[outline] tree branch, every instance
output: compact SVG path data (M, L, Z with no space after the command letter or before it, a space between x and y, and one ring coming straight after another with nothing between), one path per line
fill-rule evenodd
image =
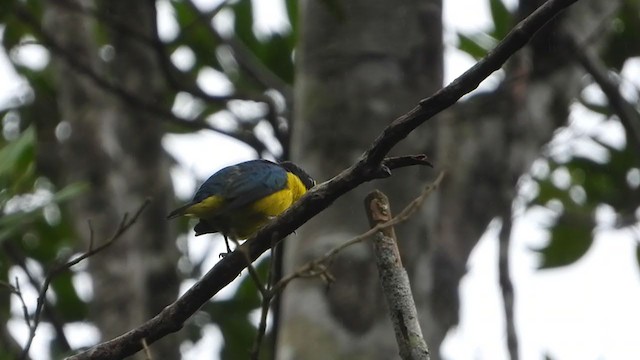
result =
M44 297L43 314L46 321L49 321L54 329L55 335L54 341L61 351L66 352L70 351L71 349L63 329L64 324L50 300ZM7 241L2 244L3 249L11 261L19 267L20 267L27 277L31 285L36 290L40 288L42 278L34 276L27 265L27 258L23 252L13 243ZM28 329L32 328L30 322L26 321ZM20 297L20 293L14 293L17 295ZM25 317L30 314L25 313ZM28 317L24 319L28 320Z
M395 332L396 340L401 358L407 360L430 360L429 351L421 330L416 307L414 302L408 275L403 266L398 247L394 227L390 226L377 232L373 238L374 249L380 282L386 301ZM364 202L365 210L371 227L373 228L392 219L390 204L386 195L380 191L375 190L366 197Z
M33 320L29 326L29 336L26 344L21 353L20 359L26 359L29 350L35 337L37 328L39 324L42 311L45 304L46 294L53 279L61 273L66 271L83 260L100 252L111 246L118 239L135 223L142 212L151 201L147 199L139 208L134 215L130 219L127 212L123 217L119 226L116 230L112 237L96 248L91 247L83 254L63 264L57 266L49 271L39 291L36 308L34 313ZM92 238L89 244L93 244Z
M342 251L348 247L361 242L373 236L378 232L384 231L409 219L419 208L426 199L441 183L444 177L444 173L440 173L434 182L427 185L421 194L407 205L399 214L387 221L377 224L369 230L343 243L336 246L318 258L303 265L293 273L283 278L273 286L273 292L280 292L288 283L297 278L318 276L322 276L324 280L331 281L333 277L327 273L328 264Z
M512 219L511 202L506 206L506 210L502 217L502 226L499 235L499 258L498 262L499 272L499 283L501 290L503 302L503 307L505 315L506 332L507 342L507 347L509 354L511 360L519 360L517 332L515 326L514 303L514 293L513 284L511 280L509 255L511 242L512 226L513 221Z
M526 44L537 31L557 14L578 0L549 0L512 30L498 46L483 59L453 82L429 98L421 101L419 105L390 124L356 163L329 181L315 187L277 219L269 223L253 237L244 243L241 247L248 247L250 258L255 259L272 246L272 238L281 239L294 231L311 218L326 208L342 195L363 183L389 175L386 170L393 170L384 158L391 149L417 127L456 102L459 98L476 88L482 80L501 67L510 56ZM144 337L149 344L180 329L186 320L221 289L234 280L246 265L246 258L238 251L234 251L216 264L206 275L177 300L168 306L156 316L135 329L74 356L69 359L120 359L141 350L141 341Z
M640 115L633 105L628 102L622 95L619 90L619 83L604 63L590 50L577 44L576 40L571 38L567 40L569 44L568 48L580 64L593 78L607 98L610 105L628 134L628 138L633 142L632 146L637 149L640 149Z
M223 130L215 127L206 122L202 116L192 119L183 118L155 102L144 99L131 92L123 87L108 80L102 76L91 66L83 61L59 44L43 30L39 23L27 10L20 6L16 6L15 11L17 16L32 29L44 46L66 62L74 69L92 81L102 89L115 95L125 103L129 105L159 117L170 123L187 129L198 130L207 129L243 142L250 146L260 155L268 148L251 132L243 131L235 132ZM232 100L251 100L259 102L265 102L269 108L271 100L264 95L253 96L238 94L218 96L207 94L196 86L187 86L185 82L178 82L182 90L208 103L222 104Z

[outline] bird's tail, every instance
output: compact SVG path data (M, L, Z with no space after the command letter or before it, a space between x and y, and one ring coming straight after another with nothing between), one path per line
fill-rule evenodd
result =
M185 215L188 208L192 206L193 204L190 203L183 206L172 211L167 217L167 219L171 219L176 218L180 216Z

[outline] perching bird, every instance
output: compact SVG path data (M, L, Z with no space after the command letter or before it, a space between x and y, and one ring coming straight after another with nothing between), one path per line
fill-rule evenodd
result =
M195 217L201 219L195 227L196 236L209 233L221 233L225 239L227 250L231 251L227 239L240 240L248 238L273 218L285 211L307 191L315 185L315 181L303 170L291 162L274 163L267 160L252 160L223 168L209 178L200 186L191 202L171 212L167 219L171 219L183 215Z

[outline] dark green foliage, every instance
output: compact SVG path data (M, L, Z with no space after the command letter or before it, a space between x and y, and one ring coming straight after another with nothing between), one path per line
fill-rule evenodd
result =
M458 41L458 49L470 55L475 59L479 59L483 57L501 40L508 34L514 24L512 15L501 0L489 0L490 9L493 22L493 29L486 32L481 32L470 34L457 33Z
M245 276L238 288L232 299L228 300L210 302L206 308L213 322L218 324L222 333L224 339L224 343L221 355L222 359L228 359L247 358L253 344L257 330L257 328L250 322L249 315L252 311L260 309L261 303L259 294L256 290L256 286L253 280L250 276ZM262 261L255 266L258 273L264 281L270 261Z
M588 157L575 155L562 162L547 158L551 173L557 169L564 169L569 173L570 183L568 187L558 188L549 177L536 179L539 194L529 204L546 207L553 203L556 210L559 204L561 209L553 223L549 225L550 239L548 245L536 250L541 256L540 268L550 268L572 264L583 256L589 249L593 241L595 222L595 211L602 205L610 206L616 214L616 227L630 226L638 223L635 214L640 204L640 189L628 183L627 177L630 170L640 168L640 151L633 146L632 134L627 133L626 146L620 149L599 141L596 137L589 138L593 146L600 147L607 155L607 159L603 161ZM619 70L627 59L640 53L639 45L640 23L636 17L640 8L640 0L627 0L621 8L616 21L611 25L614 29L611 38L602 54L608 65ZM494 29L471 34L458 33L459 49L477 59L486 55L500 39L504 37L514 25L512 15L501 0L489 0ZM586 99L580 99L581 103L591 111L604 115L608 121L617 121L611 108L606 104L595 103Z
M37 175L35 163L35 131L33 127L27 127L15 140L5 142L0 150L0 209L6 212L8 204L12 204L12 212L0 215L0 258L0 280L6 283L15 284L15 279L9 279L9 267L16 266L26 270L28 261L36 261L46 270L68 259L73 252L75 235L70 224L70 218L65 210L59 210L62 205L85 190L86 186L82 184L73 184L56 192L50 183ZM55 295L56 312L67 321L81 321L86 319L86 306L80 299L72 283L72 273L66 272L55 278L50 287L49 292ZM3 289L2 309L0 311L4 318L8 318L8 302ZM31 274L35 278L36 284L21 284L22 290L32 285L36 291L40 291L41 283L38 276ZM53 212L61 211L59 219L55 216L45 217L46 210ZM47 194L47 199L36 199ZM0 357L5 355L0 350Z
M60 120L57 115L57 94L50 64L41 70L13 64L16 71L28 81L36 99L18 99L10 116L18 116L21 130L17 139L7 141L0 137L0 209L4 209L8 201L16 202L17 196L27 196L39 189L50 193L49 202L0 216L0 245L7 241L24 258L38 263L45 272L60 262L68 260L72 254L84 251L84 242L76 236L71 220L75 215L64 204L87 188L79 183L58 190L55 183L58 179L47 179L48 173L36 163L37 143L53 131ZM201 71L208 68L218 71L232 83L232 91L242 92L244 98L262 96L266 89L274 88L274 84L261 83L252 72L256 70L269 73L284 84L292 84L294 76L292 55L296 43L298 2L293 0L286 1L286 8L292 30L274 34L256 34L253 29L254 11L251 0L232 1L223 5L222 12L232 13L234 21L231 34L219 34L210 25L214 13L200 12L187 1L170 1L178 27L176 36L160 46L136 34L129 33L125 36L134 36L141 46L150 46L159 50L157 56L170 56L177 48L187 48L195 54L193 66L177 72L171 69L162 75L174 77L168 80L174 92L167 95L173 100L179 92L184 93L198 87L196 80ZM241 283L233 299L221 301L214 300L204 309L210 317L206 322L194 321L187 325L189 338L196 342L201 336L201 328L209 322L220 326L225 341L223 356L231 359L246 358L255 337L256 328L249 320L249 313L260 308L260 296L252 280L246 277ZM37 45L41 37L36 29L19 17L11 16L17 6L38 22L42 20L43 3L35 0L19 1L11 0L0 3L0 22L5 26L2 43L7 52L20 46L27 39L34 38ZM72 282L73 272L66 272L55 278L48 291L55 294L55 311L64 323L75 321L85 321L87 317L86 304L80 299ZM120 23L98 5L83 13L95 21L93 28L96 48L111 42L114 33L130 31L135 27ZM186 118L197 117L202 120L221 111L228 111L227 102L202 99L197 92L192 92L195 105ZM9 259L4 252L0 252L0 279L7 281L9 267L16 264L16 259ZM194 128L182 126L174 122L166 122L164 129L176 133L192 133ZM192 232L193 225L186 217L175 222L180 234ZM264 119L260 118L247 121L240 126L246 134L253 131L252 127ZM10 295L3 293L1 314L7 316ZM266 279L267 260L258 265L260 273ZM7 116L9 110L2 109L2 115ZM47 218L45 212L52 213Z
M551 227L551 237L548 245L540 249L535 250L541 255L542 260L540 266L541 269L558 267L571 264L580 259L589 249L593 241L593 230L595 223L591 214L562 214Z
M502 0L489 0L490 7L492 19L493 21L494 29L491 35L496 39L501 40L506 36L513 26L512 21L512 15L506 7Z
M632 57L640 55L640 21L638 21L638 14L640 14L640 1L636 0L626 0L623 4L619 11L616 19L610 24L605 24L613 28L613 32L610 39L606 44L606 48L603 57L607 65L619 71L626 60Z
M458 32L458 48L471 56L475 59L479 59L485 56L488 52L489 48L481 44L479 37L473 35L469 36Z
M629 147L618 149L593 139L592 140L606 150L609 159L605 162L581 156L576 156L563 163L549 161L551 173L556 169L563 168L567 170L571 178L571 183L568 188L557 188L549 177L537 180L539 190L537 196L530 204L546 206L552 201L558 201L562 206L562 212L556 220L549 228L551 234L549 245L539 250L542 256L541 268L556 267L573 263L586 253L593 241L593 230L595 226L595 210L602 205L608 205L616 212L616 227L623 227L635 224L634 215L640 203L640 190L627 182L627 174L633 168L640 166L639 152ZM584 198L576 202L576 196L571 197L571 192L577 190L584 194Z
M197 13L183 1L172 1L171 3L175 11L176 18L181 30L176 40L168 46L169 53L180 46L186 46L196 54L194 67L189 72L195 77L198 71L207 66L211 67L217 70L222 71L220 64L217 59L216 50L221 43L217 37L204 26L204 22L198 17L202 15Z

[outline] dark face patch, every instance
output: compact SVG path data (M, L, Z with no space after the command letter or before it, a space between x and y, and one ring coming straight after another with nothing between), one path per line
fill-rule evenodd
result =
M316 181L308 174L302 169L293 163L294 162L286 161L278 164L283 167L287 171L292 173L298 177L306 188L308 190L316 185Z

